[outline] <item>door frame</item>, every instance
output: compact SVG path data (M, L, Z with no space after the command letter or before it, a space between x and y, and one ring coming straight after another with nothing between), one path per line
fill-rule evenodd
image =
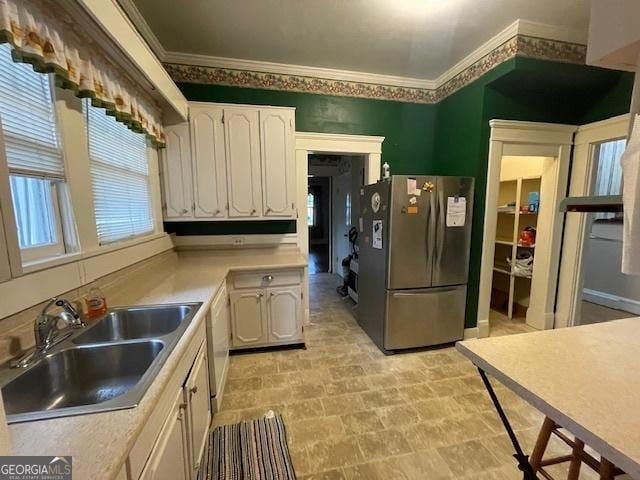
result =
M587 231L588 218L587 214L567 214L565 224L563 242L563 253L560 266L555 321L555 328L575 326L576 318L580 315L581 307L580 303L584 280L583 250L587 240ZM569 196L586 196L590 194L594 179L595 156L597 145L604 141L627 138L630 119L629 113L578 127L575 137L569 189Z
M296 132L296 154L295 158L296 168L296 194L298 209L296 225L298 250L308 261L308 226L306 212L306 200L308 188L308 158L310 154L318 153L342 155L359 155L364 156L365 184L371 184L376 182L380 179L382 146L385 137L375 136L304 132ZM309 323L309 282L308 267L304 267L303 280L303 320L305 326Z
M527 314L527 323L535 328L544 329L553 328L555 299L559 265L564 215L559 210L560 201L566 196L571 150L576 126L572 125L500 120L491 120L489 124L491 129L487 176L483 238L479 291L476 337L487 337L489 333L489 318L496 230L497 226L497 210L502 160L503 155L523 155L552 157L556 159L548 173L553 187L544 200L545 210L549 215L546 220L550 226L545 238L538 238L536 243L547 249L541 256L544 261L534 262L535 277L532 283L532 292L536 292L537 301L531 302Z

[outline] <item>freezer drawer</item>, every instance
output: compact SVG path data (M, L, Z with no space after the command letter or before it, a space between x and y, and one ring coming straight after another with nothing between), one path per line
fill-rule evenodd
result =
M384 344L385 350L393 350L429 346L452 342L462 339L463 335L466 297L466 285L459 286L406 290L387 291L387 300Z

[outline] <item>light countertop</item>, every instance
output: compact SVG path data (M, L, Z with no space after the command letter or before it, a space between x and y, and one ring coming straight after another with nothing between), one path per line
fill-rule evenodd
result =
M459 342L456 348L479 367L508 387L554 421L561 425L634 478L640 478L640 317L592 325Z
M116 477L134 443L154 408L199 325L205 320L210 304L230 271L282 268L297 268L306 266L306 260L298 253L267 254L263 253L239 253L225 254L195 251L169 255L166 261L126 276L107 294L109 306L196 302L204 303L177 344L137 407L130 409L14 424L9 426L13 455L73 455L73 469L74 479L108 479Z

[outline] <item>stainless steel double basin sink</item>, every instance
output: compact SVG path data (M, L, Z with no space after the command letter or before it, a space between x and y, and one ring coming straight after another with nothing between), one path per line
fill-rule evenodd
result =
M13 369L5 371L2 380L2 394L8 422L12 423L136 407L202 304L190 303L177 305L157 305L114 308L92 325L78 331L55 346L41 358L25 369Z

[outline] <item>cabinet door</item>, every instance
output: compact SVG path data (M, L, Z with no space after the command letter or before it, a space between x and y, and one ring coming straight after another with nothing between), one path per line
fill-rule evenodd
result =
M223 108L214 106L193 106L190 110L191 139L192 143L194 199L195 203L194 216L201 218L226 218L227 196L227 187L223 116Z
M294 341L302 338L301 315L301 287L287 287L285 288L276 288L268 290L268 306L269 342L275 342Z
M182 124L166 127L166 148L161 151L164 194L164 209L165 219L173 219L188 218L193 216L193 205L191 159L191 149L189 135L189 126L186 122Z
M211 418L209 385L208 364L206 344L203 344L197 356L192 369L185 383L185 394L188 412L189 424L189 439L191 455L191 464L192 470L197 472L206 444Z
M293 111L280 109L260 109L260 120L261 156L263 213L264 217L292 217L295 213L295 157Z
M264 294L262 290L235 291L231 295L232 337L234 346L243 346L263 343L267 342L266 324L264 312Z
M143 480L189 480L189 461L187 443L187 431L184 413L183 392L180 388L176 394L172 409L161 431L151 454L140 477Z
M224 114L225 139L227 162L229 217L261 217L262 207L261 180L260 169L259 118L258 109L240 108L225 108Z
M224 288L217 297L212 309L212 314L211 335L212 343L210 363L210 369L213 368L214 374L210 383L213 395L221 396L224 388L223 383L228 364L230 331L228 308L228 296Z

